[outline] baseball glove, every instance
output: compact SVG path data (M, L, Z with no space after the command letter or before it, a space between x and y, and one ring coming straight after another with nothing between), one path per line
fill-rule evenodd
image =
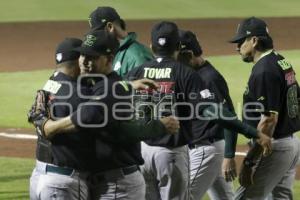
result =
M44 125L49 118L50 118L49 109L47 104L48 104L49 95L46 91L42 90L38 90L36 96L35 101L28 113L27 115L28 117L28 122L33 124L35 126L38 133L39 134L43 136L44 136L44 132L43 129Z
M263 155L262 152L262 147L258 144L256 142L254 143L248 143L250 149L248 152L246 157L245 157L241 166L239 177L239 181L240 185L246 187L252 185L254 182L254 176L257 166L261 159Z

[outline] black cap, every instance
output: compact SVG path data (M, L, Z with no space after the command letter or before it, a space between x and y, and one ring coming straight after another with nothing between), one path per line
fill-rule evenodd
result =
M76 49L81 54L83 55L94 56L104 55L115 54L119 46L119 44L118 40L114 36L103 30L95 30L97 31L92 31L86 35L85 39L80 47Z
M94 30L99 29L99 30L104 29L104 28L108 21L109 22L113 22L117 20L120 20L121 22L121 19L119 15L114 8L110 7L99 7L91 13L89 17L89 20L90 28Z
M156 49L157 53L162 54L171 52L177 50L179 46L179 33L177 25L175 23L166 21L163 21L153 26L151 34L151 40L152 46Z
M239 42L247 37L252 36L269 36L267 25L263 20L255 17L251 17L244 20L238 25L237 30L236 36L228 42L235 43L239 43Z
M55 57L57 65L58 64L67 61L71 60L75 60L79 58L80 55L81 54L76 51L76 48L80 47L82 43L82 40L75 38L67 38L59 44L58 45L56 49Z
M194 56L198 56L202 55L202 49L196 36L193 32L189 31L180 30L179 32L180 40L180 51L182 51L189 50L193 52Z

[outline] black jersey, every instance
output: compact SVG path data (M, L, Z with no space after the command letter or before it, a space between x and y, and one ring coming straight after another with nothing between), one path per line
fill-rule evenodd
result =
M248 82L248 85L244 94L244 105L243 120L256 128L259 122L261 113L277 112L279 114L277 126L276 126L273 137L276 139L288 136L292 134L300 129L299 111L298 100L299 95L297 91L299 87L295 77L295 73L290 63L282 56L274 51L272 51L260 59L254 66Z
M223 106L233 113L235 113L233 104L229 94L229 90L227 84L227 83L221 74L207 61L202 65L195 68L195 69L198 74L203 81L206 87L211 91L215 101ZM200 140L207 139L212 141L225 138L223 132L224 128L220 125L210 120L200 120L200 123L194 123L193 128L196 134L194 137L193 143L197 142Z
M93 144L93 137L85 132L84 130L81 130L71 134L59 134L54 136L51 140L51 146L53 157L53 161L52 163L59 166L72 168L82 170L87 170L90 164L91 165L90 161L93 160L92 155L93 155L91 147ZM65 74L60 72L55 72L50 78L45 85L43 89L51 93L51 99L50 97L51 104L50 108L51 110L52 116L51 116L54 120L68 116L73 112L77 110L78 105L84 101L84 99L79 98L78 93L77 87L77 83L76 79L73 79ZM83 90L79 91L86 95L90 92L86 88L81 87Z
M120 109L129 109L131 106L131 88L124 84L120 76L115 73L117 72L113 72L106 76L105 80L99 81L94 85L91 100L79 107L78 111L73 114L71 118L74 124L78 126L84 126L88 125L95 136L95 158L92 167L92 171L97 172L133 165L140 165L144 162L141 156L141 151L140 142L133 143L129 141L120 143L115 141L119 134L122 134L122 131L118 132L110 131L113 129L107 129L110 123L123 117L124 120L126 117L130 118L130 112L125 113L120 112L116 112L116 108Z
M158 90L149 90L137 91L133 97L133 101L136 112L138 118L147 121L169 115L173 114L179 117L180 125L179 134L171 135L166 135L162 137L145 141L148 144L153 146L176 147L190 143L193 137L192 125L195 120L195 114L199 113L206 106L198 106L201 101L210 97L210 91L204 87L205 85L195 71L171 58L157 58L145 63L129 72L127 76L128 79L137 79L146 78L154 80L161 86Z

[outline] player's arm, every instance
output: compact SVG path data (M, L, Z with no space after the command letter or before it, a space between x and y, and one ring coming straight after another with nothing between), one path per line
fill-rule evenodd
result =
M116 121L110 124L109 125L109 129L115 132L120 133L119 140L120 141L124 140L128 141L129 138L132 141L139 141L156 137L161 136L167 133L172 134L177 133L179 126L179 121L174 118L170 116L171 117L166 117L159 120L152 120L150 123L146 124L139 121ZM66 117L56 121L48 120L45 124L43 128L44 135L48 138L50 138L58 134L62 134L71 133L77 130L77 126L72 121L71 116Z
M203 116L215 121L215 122L219 124L225 128L242 134L249 138L255 138L255 139L259 138L258 143L264 147L264 154L266 154L270 153L271 149L271 141L270 137L261 130L257 130L257 129L245 123L244 123L237 119L237 116L223 107L221 107L217 104L212 104L203 109L202 114Z
M257 129L262 132L265 133L267 133L269 137L272 137L276 126L278 121L278 113L274 112L267 114L262 114L262 117L258 125ZM261 146L256 143L254 143L251 147L245 159L250 161L254 160L260 156L263 150Z
M174 134L178 132L179 126L179 121L174 118L175 117L170 116L168 117L162 118L159 120L152 120L148 123L144 123L144 121L137 120L131 121L125 122L127 121L116 121L110 124L109 125L109 129L113 133L118 133L113 136L114 143L115 142L119 143L126 142L136 142L155 138L161 136L162 136L167 133L170 134Z

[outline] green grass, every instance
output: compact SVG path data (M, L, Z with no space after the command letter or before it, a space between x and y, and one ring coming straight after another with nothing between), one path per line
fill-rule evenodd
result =
M0 157L0 199L3 200L22 200L29 199L29 178L34 165L34 160L30 159L12 158Z
M34 99L35 91L41 87L42 87L45 82L51 74L52 70L45 70L41 71L22 72L6 73L0 73L0 92L1 90L0 103L1 101L0 108L1 112L0 119L0 127L31 127L26 121L26 115Z
M43 0L14 0L6 1L2 0L0 4L0 22L23 21L65 20L86 20L90 12L98 6L110 6L115 7L123 18L128 19L146 19L177 18L206 18L229 17L241 17L254 15L263 17L270 16L299 16L300 14L299 10L300 4L300 0L263 0L252 0L251 3L241 0L212 0L208 1L190 0L163 0L165 1L157 0L148 1L138 0L100 0L53 0L49 1Z

